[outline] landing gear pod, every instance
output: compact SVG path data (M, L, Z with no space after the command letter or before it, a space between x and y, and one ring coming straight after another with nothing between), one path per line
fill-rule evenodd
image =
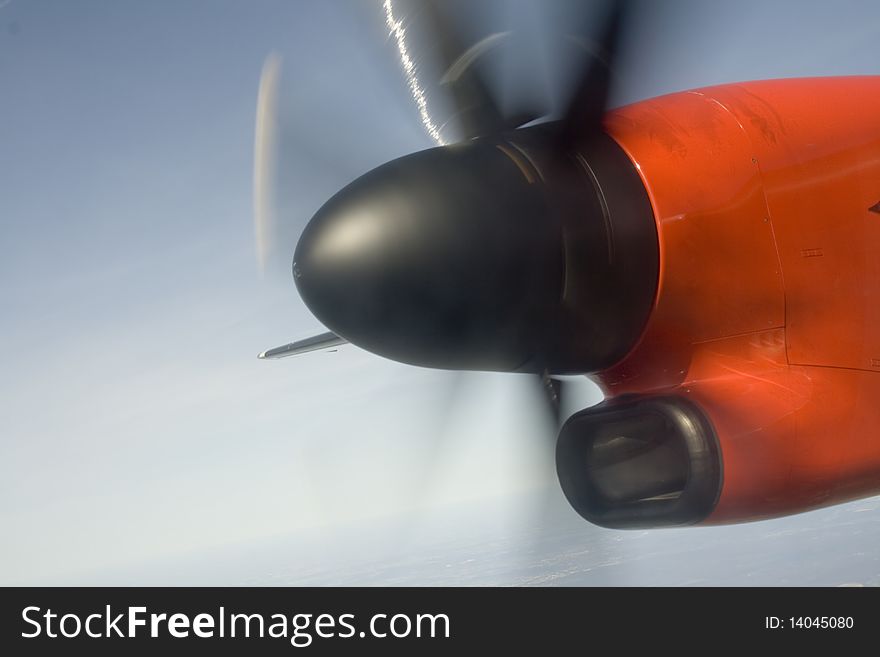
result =
M714 509L721 491L723 470L720 450L714 429L705 414L692 402L675 395L616 400L576 414L565 423L559 436L556 454L557 472L564 494L577 512L591 523L610 528L641 528L690 525L704 520Z

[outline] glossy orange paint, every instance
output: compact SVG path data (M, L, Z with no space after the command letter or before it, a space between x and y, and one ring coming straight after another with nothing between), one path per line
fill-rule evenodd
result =
M595 377L608 396L661 391L691 397L706 411L718 433L725 470L721 497L707 523L731 522L796 512L880 492L880 215L868 209L880 201L880 76L748 82L677 93L620 108L607 115L607 128L639 169L653 205L660 243L660 280L654 308L639 344L619 364Z

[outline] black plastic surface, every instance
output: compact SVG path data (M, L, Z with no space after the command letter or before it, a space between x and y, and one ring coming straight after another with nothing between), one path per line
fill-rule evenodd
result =
M658 250L655 224L647 194L630 160L610 137L593 139L585 151L560 162L552 147L553 131L541 126L512 132L499 139L482 138L458 145L427 150L388 163L359 178L328 201L307 226L295 251L294 275L300 294L311 310L329 329L360 347L398 361L435 368L558 373L584 373L606 368L624 356L640 336L653 302L658 276Z

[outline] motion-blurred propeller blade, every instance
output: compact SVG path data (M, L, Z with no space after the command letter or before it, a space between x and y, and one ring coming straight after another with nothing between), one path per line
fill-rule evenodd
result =
M440 83L449 93L462 140L514 129L543 116L548 105L545 91L536 89L536 80L532 80L528 99L518 98L519 107L513 108L501 102L503 81L498 78L498 67L486 69L486 59L498 64L498 57L521 68L524 61L530 64L535 55L527 47L533 44L518 31L507 29L493 31L483 30L483 36L470 42L449 15L450 3L437 0L423 0L414 16L424 20L431 47L425 49L433 54L442 73ZM563 3L557 7L568 19L554 28L565 31L556 35L556 40L565 39L577 45L580 61L574 62L575 84L569 93L561 92L566 101L559 126L558 137L560 152L567 152L590 139L601 128L603 115L607 108L615 63L618 58L621 41L632 13L631 0L607 0L595 11L585 11L582 3ZM569 31L571 22L587 21L584 28L573 33ZM497 12L490 23L503 22ZM523 60L523 51L530 56Z
M253 195L253 215L256 257L261 272L290 278L291 260L296 242L309 217L323 200L367 169L362 156L353 156L347 139L341 133L338 139L330 140L324 135L304 127L308 125L311 113L316 111L316 100L300 95L296 96L296 105L292 105L282 82L282 58L274 53L268 56L263 64L257 96L254 146ZM293 67L292 73L302 75L302 68Z
M456 118L460 126L462 139L468 139L478 136L497 133L505 129L506 123L491 92L478 68L473 66L474 60L506 36L501 33L494 34L469 47L464 43L452 24L443 13L439 0L425 0L424 6L426 19L435 45L436 54L444 71L441 81L450 91L455 108Z
M612 0L607 3L606 19L598 39L582 48L583 58L577 83L571 96L561 122L559 133L559 148L566 152L589 141L598 132L602 130L602 119L607 109L613 76L614 65L619 55L621 38L627 28L631 10L631 0ZM584 29L585 34L590 32Z
M277 147L279 142L278 127L278 94L281 66L281 58L273 53L264 61L258 91L255 132L253 194L256 253L261 272L265 272L266 265L277 228L274 185L278 158Z

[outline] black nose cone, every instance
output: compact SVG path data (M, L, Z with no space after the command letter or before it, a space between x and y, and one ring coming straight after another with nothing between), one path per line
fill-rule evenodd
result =
M455 146L424 151L387 163L351 183L323 206L304 230L294 256L294 275L300 294L313 313L332 331L367 350L398 361L436 368L566 373L596 371L622 357L638 338L650 311L657 280L657 238L647 194L630 160L610 138L595 145L590 166L580 154L565 161L546 157L546 134L537 129L515 131L515 141L479 139Z
M533 356L535 322L561 288L562 273L560 227L549 212L534 173L494 144L474 142L462 146L429 150L393 161L363 176L337 194L314 217L302 235L294 257L294 276L301 296L315 315L333 331L369 351L407 363L454 369L516 370Z

